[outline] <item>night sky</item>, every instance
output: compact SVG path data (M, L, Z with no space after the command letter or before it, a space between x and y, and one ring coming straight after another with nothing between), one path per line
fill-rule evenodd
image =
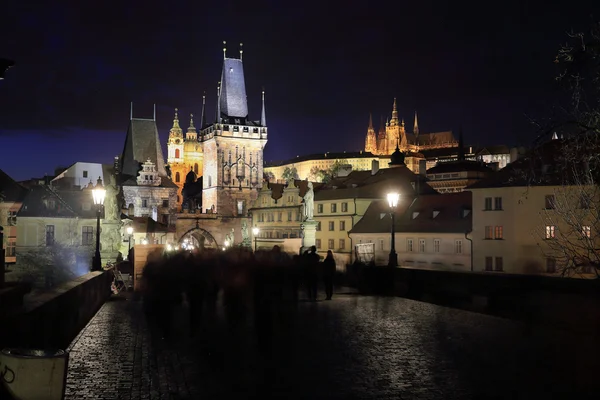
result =
M466 144L527 144L536 134L527 117L544 118L559 94L554 78L557 72L553 59L568 30L585 30L600 13L600 5L576 0L479 2L407 1L246 1L105 1L95 4L79 1L4 1L0 18L0 56L17 61L0 84L0 168L18 180L53 174L54 168L80 161L109 163L122 152L132 100L136 117L151 118L154 102L157 106L157 122L165 149L174 107L179 107L182 129L187 128L191 112L199 119L204 90L207 95L208 120L214 120L217 84L222 66L222 41L227 39L228 55L238 57L239 42L244 42L244 63L250 118L260 119L260 91L265 86L269 140L265 152L265 160L287 159L298 155L329 151L353 151L362 150L370 111L376 124L391 113L393 98L397 97L399 113L412 129L414 111L418 110L421 133L463 128Z

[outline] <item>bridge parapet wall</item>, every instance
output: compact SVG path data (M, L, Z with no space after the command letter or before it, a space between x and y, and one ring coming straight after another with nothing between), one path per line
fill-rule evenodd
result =
M0 348L9 347L21 347L42 349L51 348L58 348L65 349L91 319L111 294L110 287L113 276L107 272L92 272L60 285L52 289L28 296L20 309L0 319Z

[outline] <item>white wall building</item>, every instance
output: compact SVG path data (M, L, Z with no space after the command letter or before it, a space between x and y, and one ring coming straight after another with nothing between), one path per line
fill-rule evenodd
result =
M63 188L75 186L84 187L90 183L90 181L95 185L99 177L101 178L103 183L105 182L104 173L106 167L113 167L110 165L103 166L105 165L99 163L77 162L70 166L58 175L51 181L52 185Z

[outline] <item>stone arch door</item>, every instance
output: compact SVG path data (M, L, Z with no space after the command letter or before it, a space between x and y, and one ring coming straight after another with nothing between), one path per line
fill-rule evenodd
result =
M201 250L205 248L213 248L218 250L219 246L212 234L204 229L196 227L189 230L182 235L178 241L180 245L186 240L190 241L195 247Z

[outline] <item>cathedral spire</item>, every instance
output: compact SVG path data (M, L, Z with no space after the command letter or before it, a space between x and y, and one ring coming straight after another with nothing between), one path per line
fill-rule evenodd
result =
M266 125L266 118L265 99L265 92L263 87L262 94L262 103L261 122L261 126L265 127Z
M200 129L202 129L205 125L206 127L206 117L205 108L206 98L205 91L202 97L202 108L200 124Z
M239 49L240 55L240 60L243 60L243 43L240 43L240 51Z
M372 117L372 113L370 113L369 120L369 124L368 129L370 130L374 130L373 126Z
M226 58L226 41L223 41L223 54L225 60Z
M396 123L398 122L398 118L397 103L396 97L394 97L393 107L392 114L392 119L391 117L392 124Z
M416 137L419 133L418 121L417 116L417 111L415 111L414 123L413 132Z

